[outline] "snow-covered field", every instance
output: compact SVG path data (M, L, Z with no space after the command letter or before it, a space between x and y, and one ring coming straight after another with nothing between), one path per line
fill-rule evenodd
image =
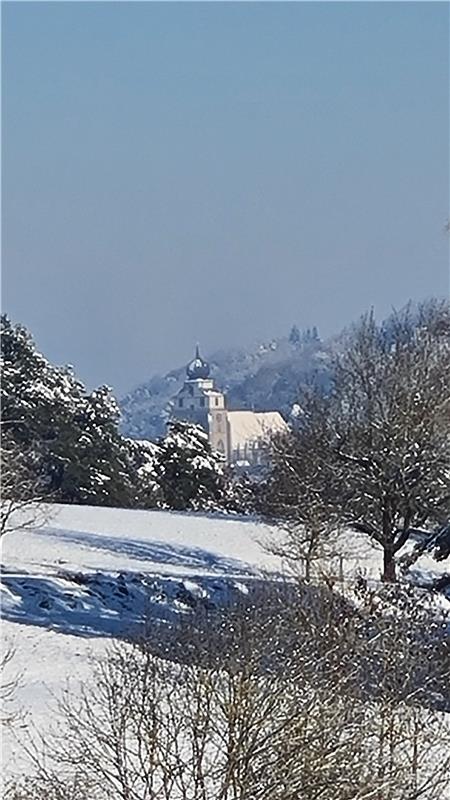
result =
M10 621L83 636L101 636L121 633L150 613L162 615L186 604L219 600L220 595L260 575L262 570L280 571L280 559L265 552L259 541L270 532L250 521L153 511L138 511L70 506L50 508L47 524L39 529L7 535L3 547L3 618Z
M146 620L165 620L196 607L227 604L269 575L277 576L286 572L286 566L280 558L268 552L262 544L277 534L274 530L247 519L153 511L139 511L71 506L54 506L47 508L46 523L37 529L12 533L4 537L2 551L2 627L3 649L11 643L16 653L8 668L9 674L21 673L20 685L16 693L16 702L26 710L25 724L33 722L45 728L48 724L52 703L68 680L83 680L90 673L89 654L102 652L111 637L125 634ZM381 554L364 540L355 540L356 544L345 565L346 573L359 571L368 576L379 577ZM20 769L15 739L8 731L3 738L3 765L7 772ZM449 570L449 564L440 565L428 558L421 561L420 570ZM20 737L27 728L18 726L15 735Z
M126 633L147 619L167 619L171 615L188 611L199 604L227 604L267 571L279 573L282 568L280 559L265 552L260 542L271 531L251 521L199 515L70 506L53 506L48 509L46 524L37 529L8 534L4 539L2 549L2 637L4 650L10 643L16 652L7 670L8 677L20 671L21 679L15 702L26 710L26 721L44 727L48 724L52 702L68 680L83 680L90 672L89 656L103 651L110 637ZM7 732L3 738L3 765L6 771L19 769L15 739ZM20 736L21 727L14 732Z

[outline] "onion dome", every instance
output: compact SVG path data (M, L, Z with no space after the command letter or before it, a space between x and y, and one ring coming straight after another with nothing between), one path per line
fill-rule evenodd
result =
M199 347L197 344L195 358L187 365L186 372L189 380L203 379L207 379L210 374L210 367L208 363L200 355L199 351Z

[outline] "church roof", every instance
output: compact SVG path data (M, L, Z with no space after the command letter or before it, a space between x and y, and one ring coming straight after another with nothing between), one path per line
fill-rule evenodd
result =
M232 451L238 447L243 447L247 442L267 439L271 434L284 431L287 427L286 423L280 413L276 411L266 412L255 412L246 410L244 411L228 411L227 418L229 426L230 438L230 444Z

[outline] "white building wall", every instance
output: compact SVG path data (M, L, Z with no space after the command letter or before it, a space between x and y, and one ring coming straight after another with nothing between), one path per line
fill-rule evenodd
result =
M213 379L187 379L174 400L173 416L202 426L208 433L211 447L224 455L227 463L244 462L255 465L264 461L268 438L274 432L284 430L287 426L279 412L226 411L226 396L215 389Z

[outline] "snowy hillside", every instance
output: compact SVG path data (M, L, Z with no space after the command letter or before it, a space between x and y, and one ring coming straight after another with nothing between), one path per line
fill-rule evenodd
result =
M23 673L15 701L26 709L25 726L3 736L4 763L7 770L22 769L14 736L22 736L30 721L46 727L51 716L49 710L68 679L81 681L90 673L89 654L102 652L110 636L124 635L147 619L155 624L195 609L227 604L258 587L260 579L275 578L287 570L281 559L268 553L262 544L277 532L248 519L151 511L137 511L79 506L48 506L45 524L34 530L8 534L3 541L2 595L3 641L15 647L15 657L9 666L10 674ZM358 539L345 562L345 574L358 572L368 576L379 577L381 563L380 554L363 539ZM448 569L448 563L437 564L428 558L415 567L421 575Z
M248 592L264 571L280 572L281 560L265 553L259 542L269 531L249 521L194 515L71 506L49 506L45 525L36 530L9 534L4 538L2 551L2 634L5 645L11 644L16 651L6 676L21 673L21 682L15 702L26 710L26 721L48 726L50 705L69 679L81 680L90 673L88 654L102 652L110 635L125 634L148 618L162 621L174 614L187 612L197 605L226 604L242 592ZM3 753L5 769L15 771L21 768L13 735L9 732L4 736ZM15 734L20 736L25 729L20 727Z
M8 621L48 628L65 633L99 636L122 633L151 613L160 616L177 609L188 608L197 602L223 602L225 594L256 578L263 570L280 571L280 560L265 553L258 541L269 531L250 521L152 511L136 511L76 506L53 506L49 511L47 524L37 530L7 535L3 548L3 618Z
M277 410L283 414L288 415L293 404L298 398L299 387L313 377L326 383L329 369L329 343L323 343L319 340L291 341L286 337L281 337L266 343L261 343L252 348L224 349L208 356L212 371L212 375L219 389L226 392L230 409ZM164 434L165 426L173 397L181 387L185 377L185 365L162 375L155 375L127 394L120 402L123 432L130 437L154 439ZM190 355L187 351L186 362Z

